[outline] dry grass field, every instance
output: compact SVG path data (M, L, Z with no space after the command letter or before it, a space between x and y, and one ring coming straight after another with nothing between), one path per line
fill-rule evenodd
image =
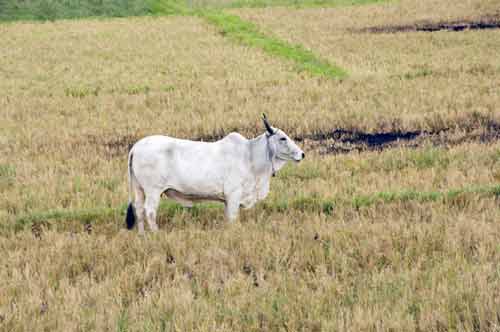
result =
M233 10L239 15L256 23L282 38L302 44L327 58L333 59L344 68L349 68L352 77L363 78L371 77L382 80L388 76L394 76L410 79L425 78L442 81L441 84L450 84L450 80L457 81L457 85L448 89L485 84L483 80L492 81L490 86L498 86L498 81L493 81L500 71L500 61L498 57L500 34L500 30L471 31L455 34L444 31L432 33L411 32L405 33L388 33L378 34L362 32L362 28L413 25L420 22L433 22L475 20L489 16L494 17L500 22L500 1L465 1L457 4L451 1L419 1L401 0L396 3L327 9L323 8L310 8L291 11L285 8L243 9ZM414 84L406 81L405 86Z
M370 33L364 28L459 20L498 15L499 1L401 1L359 6L339 7L232 9L228 11L257 24L265 33L303 46L347 70L349 77L338 80L298 72L293 64L231 41L200 17L184 16L0 24L0 266L0 331L500 331L500 44L500 30ZM259 116L262 112L303 146L308 158L302 163L287 166L272 180L270 196L254 209L242 212L239 223L226 224L220 204L204 204L188 210L163 202L160 211L160 232L143 236L124 230L124 210L127 197L126 162L129 145L142 136L160 133L187 138L214 139L235 129L249 138L263 131Z

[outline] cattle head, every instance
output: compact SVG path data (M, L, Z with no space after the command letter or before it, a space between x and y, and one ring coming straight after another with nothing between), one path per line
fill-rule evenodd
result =
M305 155L303 151L296 145L296 143L281 130L277 128L272 127L269 123L265 114L263 114L263 120L266 130L266 135L268 140L270 152L273 160L275 158L283 161L287 161L289 160L293 161L298 162L304 159Z

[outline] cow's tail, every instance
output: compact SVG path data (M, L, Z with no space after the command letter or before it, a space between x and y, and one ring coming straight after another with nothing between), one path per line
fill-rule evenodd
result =
M133 154L132 149L129 153L128 160L128 195L129 193L128 206L126 216L126 223L127 229L131 230L134 226L136 222L136 218L134 208L132 201L133 182L133 171L132 166L133 158Z

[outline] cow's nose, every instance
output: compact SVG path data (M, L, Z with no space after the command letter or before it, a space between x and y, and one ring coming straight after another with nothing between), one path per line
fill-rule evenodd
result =
M302 159L306 158L305 157L305 153L303 151L302 153Z

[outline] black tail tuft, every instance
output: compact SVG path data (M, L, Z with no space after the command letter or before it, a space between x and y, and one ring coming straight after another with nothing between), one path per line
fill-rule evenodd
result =
M134 227L136 220L134 210L132 203L129 203L127 210L126 219L126 225L128 230L130 230Z

